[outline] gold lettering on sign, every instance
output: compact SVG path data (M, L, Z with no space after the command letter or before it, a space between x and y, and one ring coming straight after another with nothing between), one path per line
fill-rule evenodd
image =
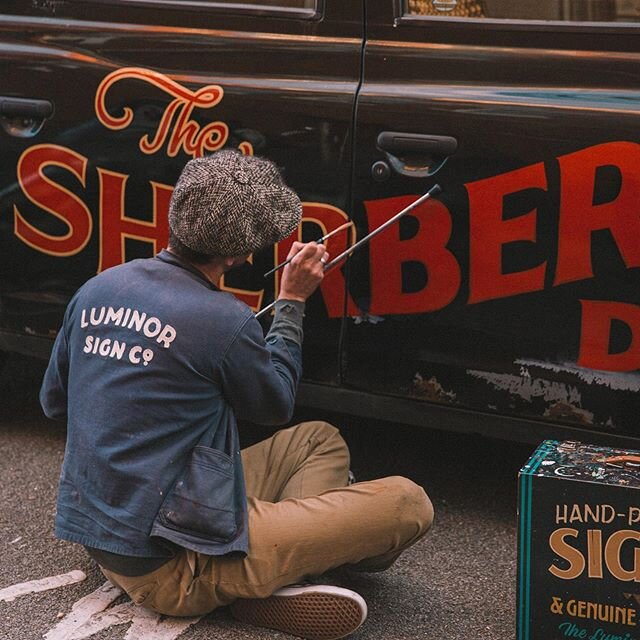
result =
M211 109L220 103L224 95L224 89L218 85L208 85L192 91L163 74L144 68L127 67L115 71L106 76L100 84L95 97L95 111L100 122L106 127L112 130L126 129L133 121L134 114L132 107L124 106L120 115L114 115L106 109L106 95L113 85L125 79L137 79L153 85L174 98L166 107L153 135L145 134L140 138L139 147L142 152L149 155L156 153L166 145L166 152L169 157L175 157L180 150L195 158L220 149L227 143L229 135L228 125L221 121L211 122L203 126L191 118L194 109ZM238 147L244 155L253 155L253 149L249 142L241 142Z

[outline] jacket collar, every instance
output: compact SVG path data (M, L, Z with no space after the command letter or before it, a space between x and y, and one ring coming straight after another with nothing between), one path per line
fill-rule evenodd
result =
M170 252L166 249L164 249L154 257L164 262L182 268L193 274L205 283L210 288L214 291L220 291L218 287L207 279L204 274L190 263L178 256Z

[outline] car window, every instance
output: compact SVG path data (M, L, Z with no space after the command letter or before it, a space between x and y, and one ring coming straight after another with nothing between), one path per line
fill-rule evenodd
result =
M225 0L221 1L213 0L109 0L109 3L124 4L176 4L199 5L203 7L217 6L245 7L249 9L269 7L282 8L315 9L318 0L254 0L250 3L245 0ZM105 0L92 0L95 1L107 1Z
M250 2L243 0L225 0L221 1L213 0L89 0L96 4L123 5L142 7L157 7L199 9L211 9L228 10L237 13L255 13L280 15L289 13L300 17L315 16L317 9L318 0L254 0Z
M435 17L516 20L607 23L616 22L640 22L640 0L467 0L403 0L403 15L417 17Z

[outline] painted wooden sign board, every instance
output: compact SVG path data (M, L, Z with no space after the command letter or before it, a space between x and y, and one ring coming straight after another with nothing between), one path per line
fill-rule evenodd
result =
M519 473L518 524L518 585L517 640L559 640L563 638L577 638L583 640L639 640L640 633L640 451L621 450L569 441L562 442L547 440L539 446Z

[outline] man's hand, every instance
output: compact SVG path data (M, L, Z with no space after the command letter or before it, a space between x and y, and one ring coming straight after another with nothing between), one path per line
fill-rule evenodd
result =
M330 257L324 246L315 242L307 243L294 242L287 258L294 257L284 269L278 299L293 300L303 302L316 290L324 276L324 266Z

